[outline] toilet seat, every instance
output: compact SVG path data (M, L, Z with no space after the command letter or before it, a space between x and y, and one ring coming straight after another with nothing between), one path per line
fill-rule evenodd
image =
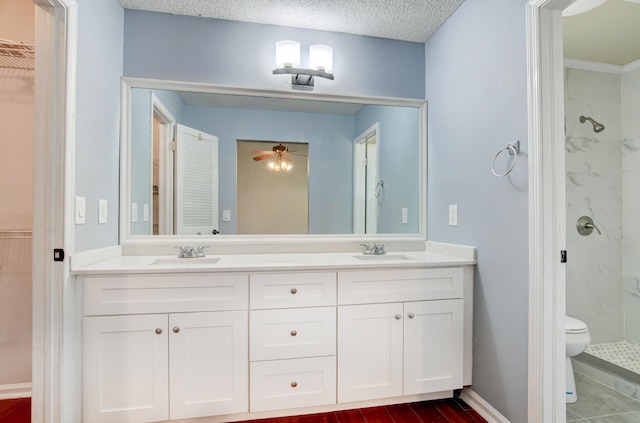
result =
M568 334L577 334L589 332L586 324L580 320L577 319L570 316L566 316L565 332Z

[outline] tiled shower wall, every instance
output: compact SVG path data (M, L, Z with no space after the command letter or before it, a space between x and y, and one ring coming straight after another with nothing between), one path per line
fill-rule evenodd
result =
M640 69L620 75L569 68L565 68L565 107L567 194L567 246L569 258L567 265L567 313L586 322L589 327L593 344L625 340L636 343L640 342L640 278L640 175ZM595 231L589 236L580 236L576 229L577 218L584 215L592 217L602 234ZM591 124L578 122L581 115L588 116L605 125L606 129L600 133L595 133Z
M565 116L566 138L567 206L567 314L585 321L589 327L593 343L614 342L623 340L622 240L622 218L623 214L621 136L621 75L565 68ZM576 229L576 221L582 215L591 216L603 235L595 231L589 236L581 236ZM591 124L578 122L581 115L588 116L605 125L606 129L600 133L595 133Z
M640 344L640 68L622 75L622 133L623 141L622 145L623 215L623 226L624 230L623 243L623 293L625 340L636 344Z

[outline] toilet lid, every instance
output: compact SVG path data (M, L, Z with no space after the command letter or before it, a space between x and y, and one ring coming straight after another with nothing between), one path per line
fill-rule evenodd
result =
M580 320L577 319L570 316L566 316L566 333L582 333L587 331L588 329L586 324Z

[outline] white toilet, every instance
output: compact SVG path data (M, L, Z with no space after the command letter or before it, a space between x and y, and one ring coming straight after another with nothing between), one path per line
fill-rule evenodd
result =
M572 365L571 358L583 352L590 343L591 339L587 325L583 322L570 316L566 316L566 391L566 403L573 403L577 401L577 397L574 374Z

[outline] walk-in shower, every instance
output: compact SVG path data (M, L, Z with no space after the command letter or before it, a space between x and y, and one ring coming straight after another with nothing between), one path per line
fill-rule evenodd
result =
M640 209L640 144L640 69L617 74L566 67L565 72L567 247L571 258L566 267L567 314L585 322L589 329L592 341L586 352L574 358L574 369L592 377L597 374L610 381L619 378L619 386L638 386L625 394L640 397L640 259L640 221L636 218ZM602 235L583 236L577 230L576 223L581 216L590 216ZM584 125L588 120L593 126Z

